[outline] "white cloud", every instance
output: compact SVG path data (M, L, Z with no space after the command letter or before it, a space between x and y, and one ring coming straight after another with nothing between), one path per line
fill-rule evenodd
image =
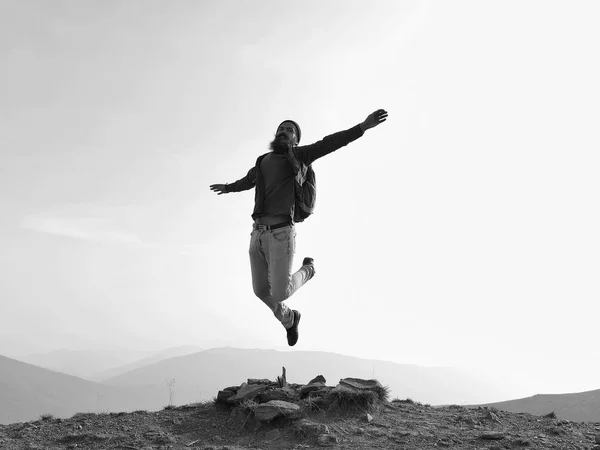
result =
M151 245L142 241L136 234L120 229L115 224L113 219L109 218L71 217L44 213L26 216L21 223L23 228L39 232L70 237L75 239L90 240L108 242L119 242L140 245Z

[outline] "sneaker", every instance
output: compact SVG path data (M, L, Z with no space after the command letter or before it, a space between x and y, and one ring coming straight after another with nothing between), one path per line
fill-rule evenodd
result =
M305 257L303 261L303 266L309 266L311 270L310 269L310 274L308 279L310 279L315 276L316 271L314 265L314 259L310 257Z
M293 346L297 343L299 336L298 330L298 326L301 316L300 312L296 310L292 310L294 315L294 319L293 323L291 327L287 329L287 339L289 346Z

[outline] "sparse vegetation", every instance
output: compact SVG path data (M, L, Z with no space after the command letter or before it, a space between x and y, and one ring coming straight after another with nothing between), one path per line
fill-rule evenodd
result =
M325 410L322 398L308 396L301 401L302 406L306 410L310 412L324 412Z
M167 380L166 383L169 388L169 406L173 405L173 401L175 392L175 386L176 380L174 379L170 379L172 380Z
M367 412L372 411L375 405L380 399L378 394L372 391L364 391L360 392L343 389L333 389L322 399L328 411L344 414L355 414L361 412Z
M240 405L241 408L246 412L250 413L254 413L259 404L259 403L254 400L244 400Z
M426 407L431 407L431 405L427 403L428 404L424 404L420 402L414 401L413 399L409 398L404 399L396 398L392 400L392 403L404 403L409 404ZM458 405L453 405L449 407L455 407L460 408Z
M380 400L386 402L388 401L390 391L390 387L388 386L383 386L381 387L376 387L375 390Z
M281 388L285 387L287 385L286 374L286 368L284 367L282 367L282 374L281 376L277 376L276 380L277 384L278 387Z
M301 439L303 447L312 448L326 437L332 443L342 439L347 440L348 448L372 448L373 437L378 439L380 448L404 448L408 450L453 446L452 442L465 444L459 448L487 448L482 439L502 439L501 448L592 448L597 424L570 422L568 427L540 417L557 418L554 411L543 416L501 411L502 421L489 422L482 416L493 415L491 407L442 406L424 410L422 404L410 398L393 400L397 407L385 407L380 397L385 397L385 391L337 388L329 390L314 391L301 400L294 401L301 407L298 415L279 417L267 425L261 422L259 427L252 419L258 405L258 399L245 401L237 408L230 403L226 408L215 405L213 400L178 406L169 405L160 411L137 410L133 412L97 413L79 413L68 419L54 420L52 414L43 414L40 419L30 424L17 423L0 427L0 446L9 450L28 448L83 448L91 450L102 450L108 448L138 449L149 448L203 448L206 442L217 442L217 448L265 448L277 439L280 448L293 448ZM290 384L290 390L298 387ZM367 418L365 412L369 412L371 417Z

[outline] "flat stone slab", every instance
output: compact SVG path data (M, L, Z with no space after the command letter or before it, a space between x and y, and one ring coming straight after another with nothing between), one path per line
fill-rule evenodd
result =
M234 391L230 391L224 390L223 391L219 391L217 395L217 403L226 403L227 400L232 397L236 394Z
M330 434L323 434L319 436L318 435L317 442L320 446L330 446L328 445L338 444L340 441L337 437Z
M297 404L279 400L273 400L268 402L259 404L254 412L255 419L262 422L268 422L280 416L288 417L299 412L300 408Z
M283 388L267 390L259 395L261 403L266 403L273 400L292 401L298 399L298 395L293 389L287 388Z
M486 432L488 433L484 433L481 435L481 439L488 440L500 440L505 438L505 434L501 432Z
M300 394L304 396L313 391L317 391L323 389L325 386L326 388L325 383L321 382L316 382L303 386L300 390Z
M312 379L308 384L310 384L318 382L322 383L326 383L326 379L321 375L318 375L318 376Z
M246 400L253 400L259 395L266 390L267 386L265 385L252 384L248 385L244 385L237 391L236 395L229 398L226 402L233 403L240 403Z
M296 432L306 437L311 436L316 436L329 433L329 429L327 425L320 423L313 422L309 420L305 419L300 419L295 425Z
M375 390L384 389L380 382L376 380L367 380L355 378L346 378L340 380L339 385L353 389L358 390Z
M247 382L248 385L254 384L267 385L274 383L271 380L267 379L257 379L249 378Z

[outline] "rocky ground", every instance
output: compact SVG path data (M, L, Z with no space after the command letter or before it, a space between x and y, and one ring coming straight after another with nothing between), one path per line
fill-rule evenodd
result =
M341 387L324 389L324 383L317 382L319 390L297 385L279 386L262 384L260 379L231 389L236 394L259 390L255 397L236 402L230 399L200 404L166 408L157 412L138 411L130 413L78 414L66 420L45 416L36 421L0 426L0 448L8 450L25 449L126 449L136 450L169 449L220 450L329 448L336 449L378 449L417 450L447 448L460 449L600 449L600 423L580 423L563 420L552 415L541 417L528 414L516 414L485 408L466 408L458 406L433 407L408 400L376 399L366 407L358 402L350 409L327 407L325 390L330 393ZM290 401L299 407L280 415L274 413L285 401L271 399L286 389ZM321 397L309 394L320 391ZM259 405L264 405L264 411L260 414Z

